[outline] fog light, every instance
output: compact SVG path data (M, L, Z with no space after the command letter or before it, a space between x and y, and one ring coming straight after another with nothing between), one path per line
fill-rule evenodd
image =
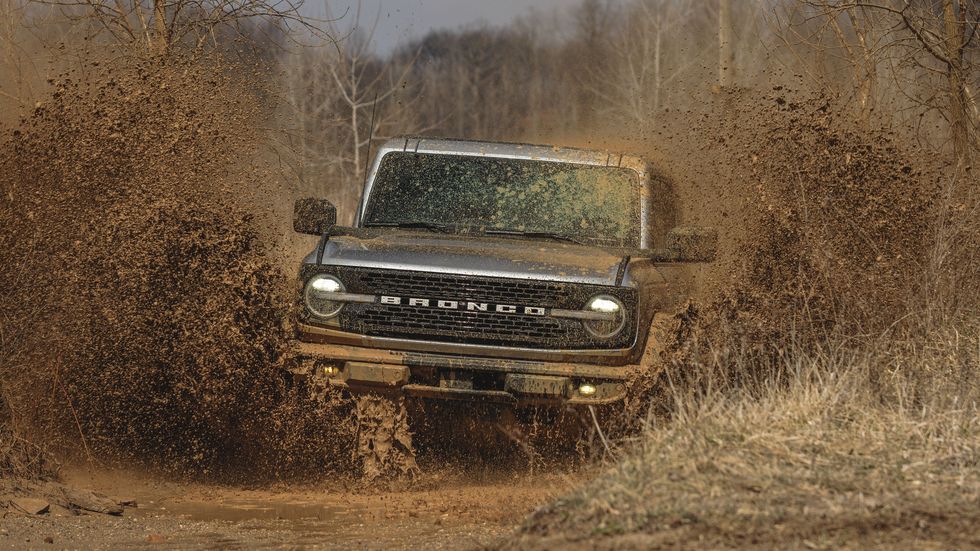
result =
M595 386L591 384L586 383L579 386L579 394L583 396L591 396L595 394L597 390Z

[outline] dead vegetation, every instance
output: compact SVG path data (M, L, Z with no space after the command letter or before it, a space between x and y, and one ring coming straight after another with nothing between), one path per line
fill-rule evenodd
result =
M919 408L910 405L916 401L918 370L945 367L933 363L944 358L863 354L839 348L816 351L792 350L780 365L790 384L771 379L750 397L719 390L675 403L675 414L669 423L661 424L653 419L622 461L582 489L537 511L529 518L514 546L550 548L573 541L590 541L589 546L615 548L708 548L767 547L831 549L862 542L873 547L918 546L970 547L980 544L975 531L980 493L980 428L975 403L959 401ZM890 390L898 401L883 405L880 400L881 375L895 374Z
M53 457L42 447L19 436L9 424L8 420L4 419L0 424L0 478L14 478L34 480L44 480L55 476L57 472L57 464Z
M646 416L644 429L620 451L621 461L592 483L533 514L508 546L548 548L577 542L586 547L631 548L838 547L857 544L885 548L908 544L966 547L980 544L974 535L980 489L980 340L977 294L977 231L970 207L948 192L963 183L887 135L852 131L849 119L837 115L832 103L779 94L761 102L756 98L725 118L708 119L696 133L725 137L712 148L724 161L734 187L754 199L731 218L747 230L709 277L724 277L713 300L685 311L680 340L665 356L670 365L658 385L669 390Z
M713 292L670 325L679 338L665 358L672 367L630 402L642 432L615 452L620 461L602 477L532 516L513 545L705 546L838 547L858 541L882 548L913 540L949 547L973 545L978 506L978 307L980 265L976 170L963 161L976 141L976 55L975 2L923 2L897 27L892 13L867 11L859 2L775 2L791 18L759 26L763 14L725 2L582 2L563 23L532 15L510 29L477 28L433 33L387 57L374 55L367 44L324 45L295 56L275 49L279 34L252 42L256 54L281 62L285 91L263 89L269 73L208 56L261 27L235 24L224 34L162 14L163 28L147 26L154 1L105 20L132 50L110 61L68 44L52 55L86 61L43 85L39 38L31 5L6 0L0 38L3 60L0 173L0 479L34 480L23 487L41 495L56 469L52 456L126 464L214 480L302 479L345 471L356 435L349 402L320 410L280 378L278 369L288 358L283 323L293 289L270 257L264 218L255 210L256 183L278 178L253 162L272 140L302 188L352 205L370 140L415 130L476 138L504 138L610 147L647 154L673 174L685 211L679 220L720 225L729 254L703 278ZM454 412L447 423L462 435L429 457L460 459L454 444L477 433ZM779 89L796 71L832 98ZM286 114L275 140L258 132L274 109ZM888 49L876 49L864 39L887 30ZM60 19L44 29L60 38L70 23ZM785 43L792 34L819 38L818 44ZM186 44L196 45L193 64L181 57Z

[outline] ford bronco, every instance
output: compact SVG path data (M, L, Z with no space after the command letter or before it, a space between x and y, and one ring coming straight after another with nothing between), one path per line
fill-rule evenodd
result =
M384 143L371 164L352 228L338 226L335 206L323 199L300 199L294 209L294 231L320 236L319 242L299 268L302 287L297 333L300 354L314 375L353 392L387 392L410 398L497 402L519 406L611 404L624 398L629 369L640 365L655 314L672 310L687 297L690 274L684 263L712 261L718 239L712 230L697 228L671 228L670 189L649 164L635 156L561 147L420 138L399 138Z

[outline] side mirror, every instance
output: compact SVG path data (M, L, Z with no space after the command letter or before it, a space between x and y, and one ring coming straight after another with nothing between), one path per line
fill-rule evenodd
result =
M297 199L294 204L293 227L294 231L305 234L316 235L323 235L328 229L336 224L337 215L335 206L329 200L310 198Z
M676 261L683 262L710 262L714 260L717 254L718 244L718 231L712 228L689 226L687 227L676 227L668 233L666 241L668 254Z

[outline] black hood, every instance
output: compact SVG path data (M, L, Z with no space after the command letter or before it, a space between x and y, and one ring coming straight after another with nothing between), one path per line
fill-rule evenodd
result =
M621 277L627 257L601 248L540 239L450 235L392 230L368 236L336 235L328 237L322 243L322 251L315 251L306 258L305 263L331 265L415 271L438 272L493 277L548 280L603 285L616 285Z

